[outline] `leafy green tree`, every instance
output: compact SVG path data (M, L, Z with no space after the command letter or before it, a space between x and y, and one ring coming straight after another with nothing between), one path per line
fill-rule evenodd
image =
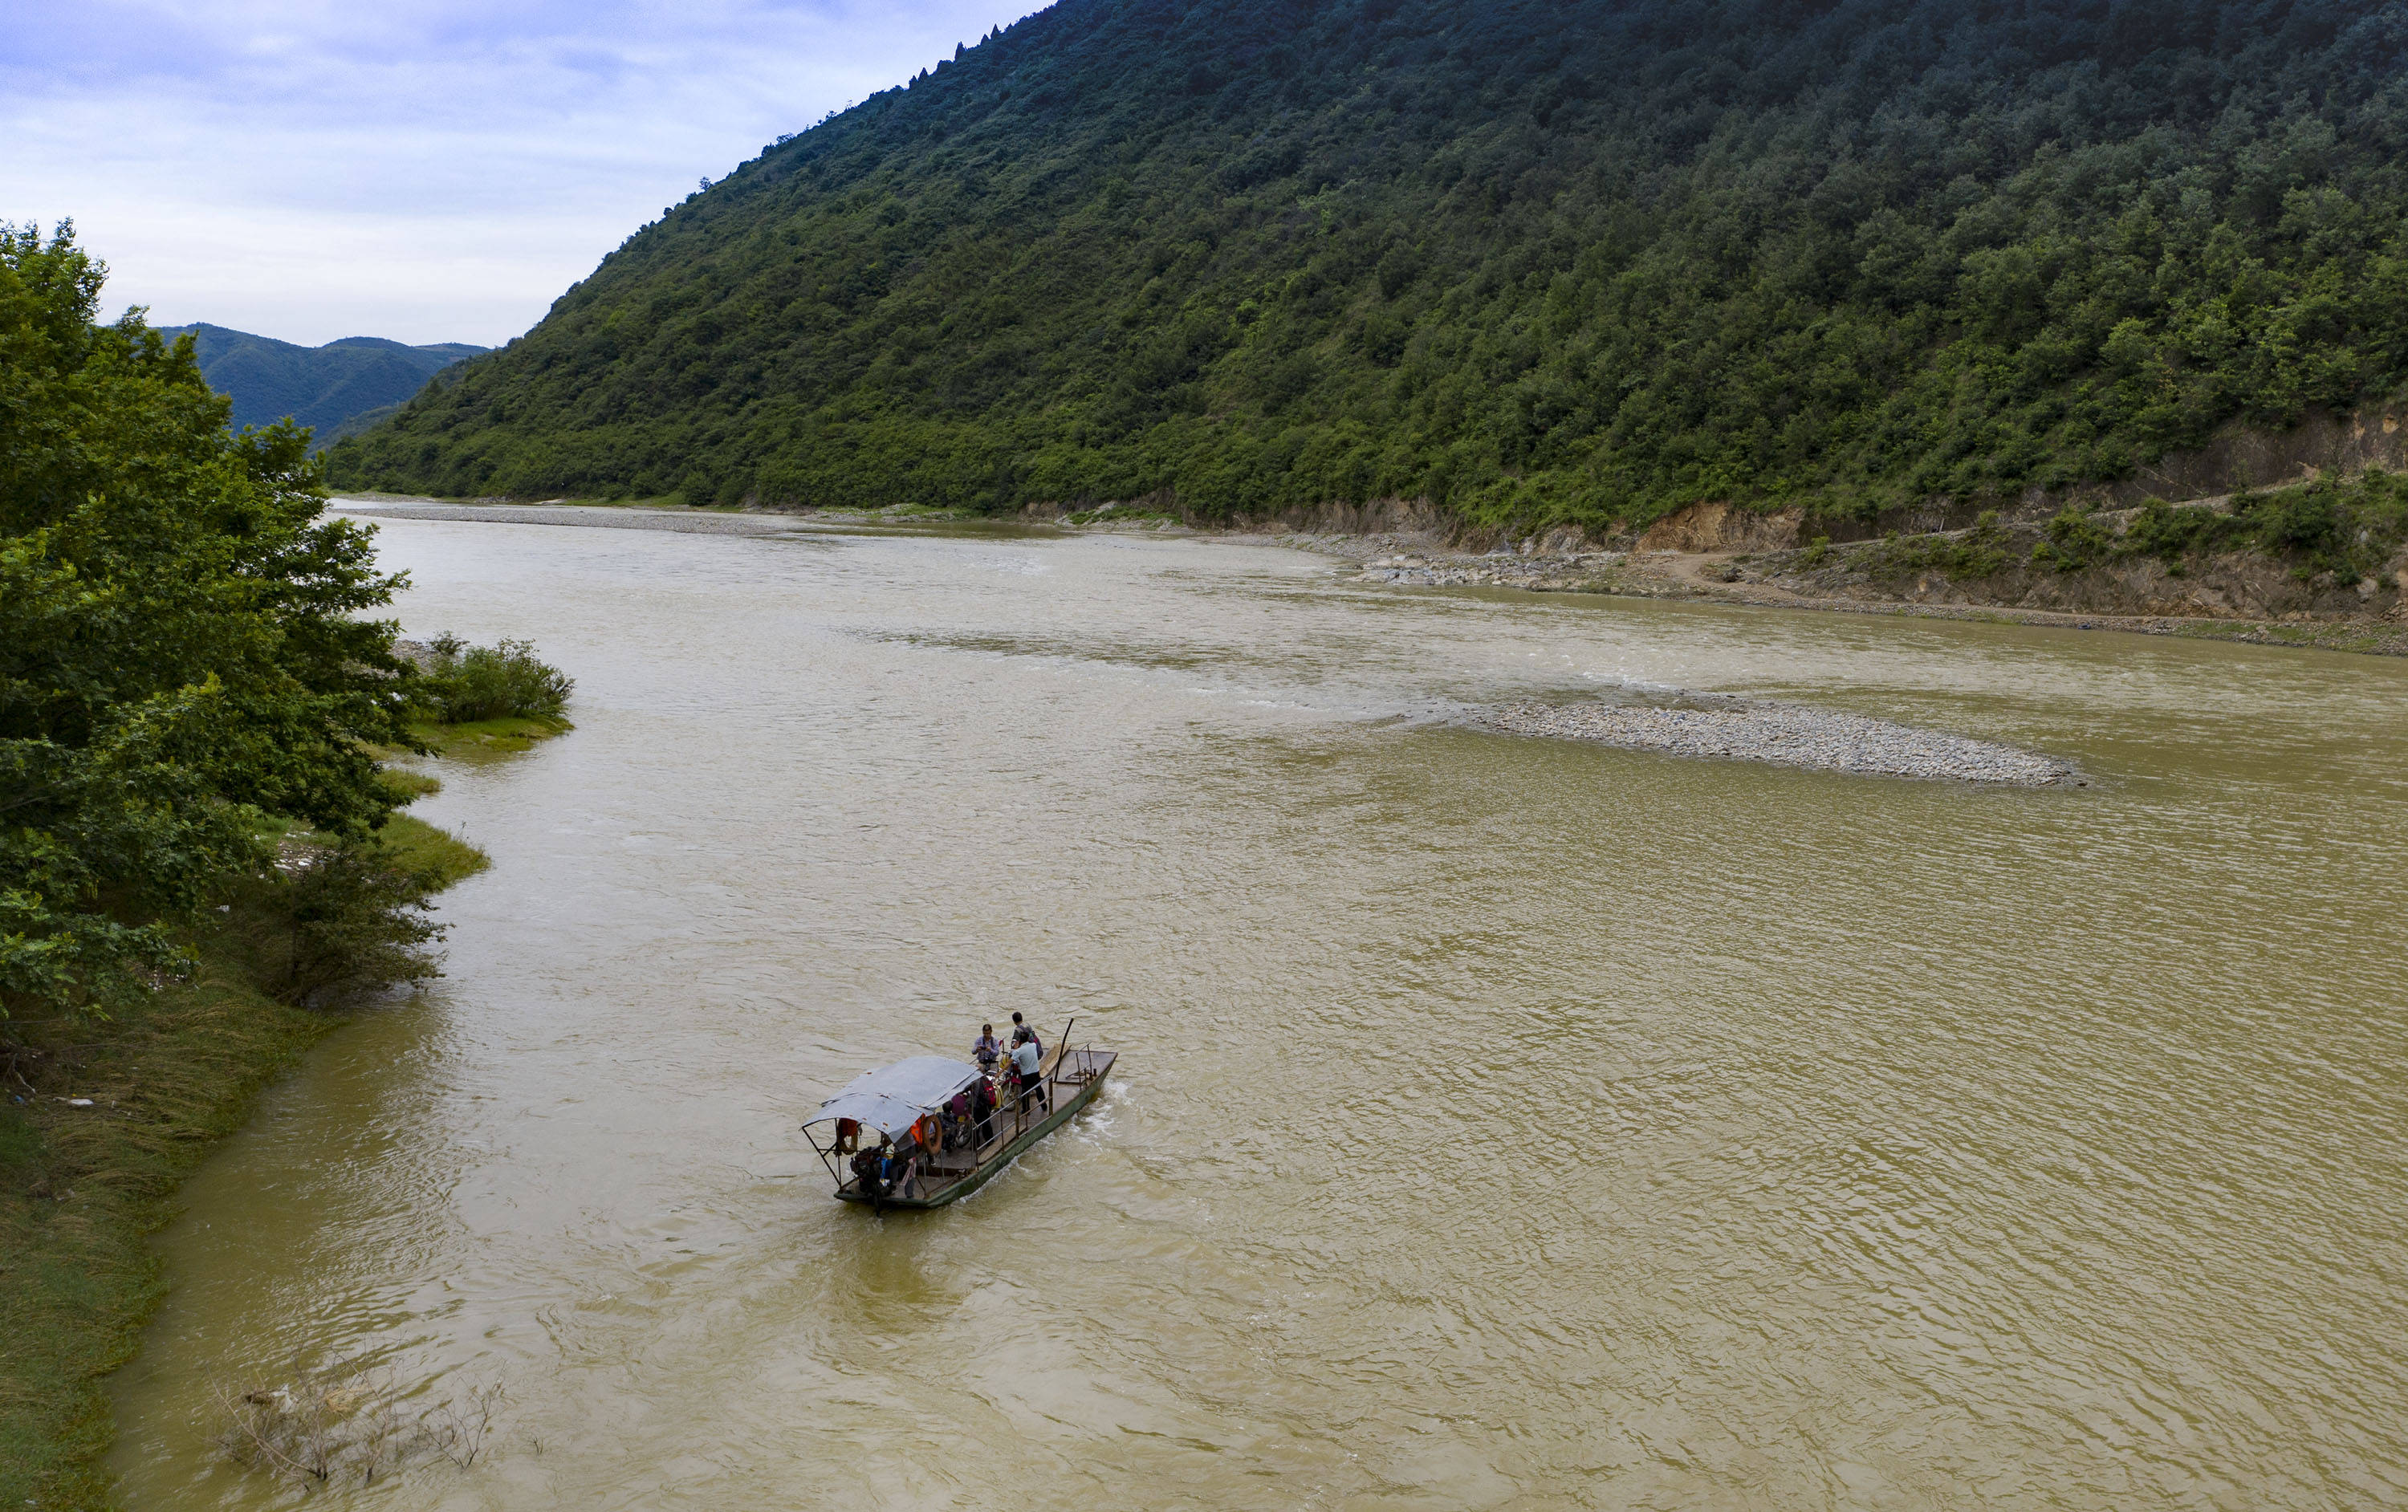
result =
M408 669L391 653L394 626L361 615L388 603L401 579L376 572L367 530L326 518L306 432L287 426L230 434L227 404L200 378L189 336L168 345L134 312L108 326L94 319L105 274L62 224L46 241L36 227L0 226L0 1019L38 1006L102 1012L181 965L173 925L204 901L214 880L265 864L268 815L301 822L332 835L360 837L382 824L394 803L368 744L408 745Z

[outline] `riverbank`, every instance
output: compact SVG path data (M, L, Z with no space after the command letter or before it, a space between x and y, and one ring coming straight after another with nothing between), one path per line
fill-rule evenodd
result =
M1401 586L1496 588L2095 630L2408 657L2408 614L2401 610L2401 569L2380 574L2358 611L2294 611L2283 614L2128 612L2136 594L2170 585L2180 591L2140 600L2168 609L2197 603L2202 584L2149 563L2067 575L1998 574L1970 585L1914 563L1946 557L1968 533L1949 530L1838 548L1650 547L1647 539L1691 540L1675 527L1611 548L1594 547L1575 532L1554 531L1484 550L1463 548L1444 524L1410 511L1360 511L1314 530L1262 522L1200 526L1150 507L1110 506L1028 516L1025 522L1066 531L1244 540L1312 552L1356 565L1356 581ZM777 533L780 521L861 527L992 522L995 517L900 506L880 510L752 510L669 507L635 500L454 500L362 494L337 500L397 518L642 529L737 535ZM2290 580L2287 568L2257 553L2229 553L2220 573L2264 593ZM2138 510L2097 517L2112 527ZM2040 603L1999 602L2008 592ZM2214 508L2222 499L2186 507Z
M260 1092L342 1020L278 1003L213 958L195 982L163 991L144 1009L105 1027L86 1043L46 1048L56 1061L42 1076L12 1063L7 1105L0 1107L0 1505L102 1509L113 1505L100 1459L115 1435L102 1379L130 1358L164 1287L146 1236L170 1220L175 1190L219 1141L245 1122Z
M291 920L265 916L277 893L235 888L226 907L190 936L198 958L195 974L110 1020L12 1021L0 1038L0 1505L104 1510L116 1506L100 1461L115 1434L103 1381L136 1350L141 1331L165 1290L149 1236L174 1217L176 1191L222 1138L243 1126L262 1091L351 1015L294 1006L271 994L261 982L259 939L291 928ZM406 815L393 817L378 848L396 870L424 878L427 897L484 868L488 858L452 834Z
M2408 657L2408 622L2370 614L2350 617L2269 619L2203 615L2115 613L1981 602L1961 591L1950 597L1927 574L1924 598L1886 589L1875 570L1844 562L1831 568L1807 559L1811 548L1774 554L1736 551L1505 549L1477 552L1451 549L1436 532L1386 532L1364 535L1303 533L1251 534L1250 538L1333 557L1359 567L1354 581L1424 587L1494 587L1538 592L1576 592L1858 614L2014 623L2065 629L2101 630ZM1862 551L1911 552L1963 533L1939 533L1867 546Z

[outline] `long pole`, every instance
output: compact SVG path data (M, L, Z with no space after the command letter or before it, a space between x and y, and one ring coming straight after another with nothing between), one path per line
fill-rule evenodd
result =
M1054 1071L1057 1072L1068 1051L1070 1033L1075 1028L1076 1019L1075 1014L1069 1020L1057 1045L1056 1050L1053 1060ZM1046 1072L1043 1079L1050 1080L1054 1072Z

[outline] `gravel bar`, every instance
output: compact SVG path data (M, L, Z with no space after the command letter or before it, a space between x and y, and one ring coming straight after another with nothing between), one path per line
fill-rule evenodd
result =
M572 506L450 505L346 499L337 495L329 502L334 509L348 516L422 521L487 522L758 536L786 535L809 528L803 517L781 515L737 515L615 506Z
M1585 740L1623 748L1686 756L1748 760L1810 769L1863 775L2024 786L2086 786L2078 769L2065 762L2015 748L1906 726L1870 718L1770 701L1735 700L1727 707L1692 708L1614 704L1544 705L1526 702L1484 711L1467 721L1474 726L1526 735Z

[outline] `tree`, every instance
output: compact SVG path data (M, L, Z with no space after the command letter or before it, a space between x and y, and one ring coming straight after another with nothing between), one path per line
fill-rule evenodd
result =
M380 780L372 744L407 746L411 669L392 654L393 623L359 617L388 603L403 579L376 572L369 530L327 518L306 431L287 425L230 433L227 404L200 377L189 335L168 345L134 309L109 326L94 320L106 269L76 245L70 222L44 240L37 227L0 224L0 1020L34 1007L102 1013L182 965L174 926L203 902L212 882L267 863L274 816L339 837L363 838L389 817L395 794Z

